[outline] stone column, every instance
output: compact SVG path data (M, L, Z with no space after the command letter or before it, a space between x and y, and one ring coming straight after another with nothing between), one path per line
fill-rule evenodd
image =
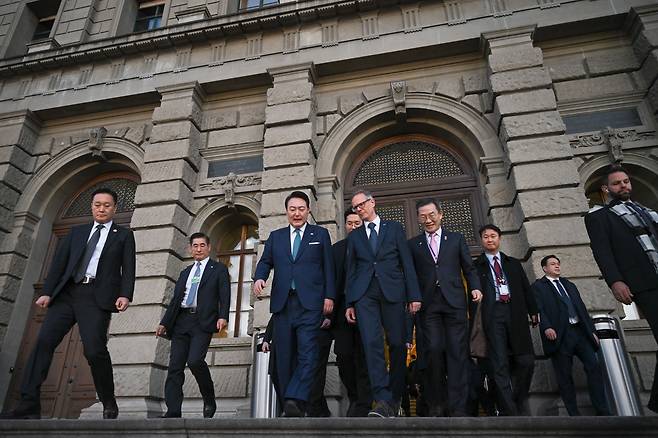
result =
M10 370L19 348L28 314L14 314L15 308L26 308L22 304L32 300L32 283L23 288L25 293L18 294L25 279L25 271L32 245L34 231L39 219L31 214L24 214L16 217L15 208L27 182L35 170L36 160L33 154L41 123L38 118L29 111L22 111L0 115L0 347L0 389L0 406L3 405L11 377ZM33 282L37 278L29 278Z
M114 362L116 389L122 417L131 416L141 417L161 414L161 403L169 350L169 341L154 337L154 331L164 312L164 304L169 302L174 285L187 254L187 236L192 214L192 192L196 184L200 161L199 149L201 138L199 131L202 104L204 94L198 82L157 88L162 97L161 105L154 110L150 142L146 144L142 180L135 194L135 208L131 225L135 233L137 257L137 275L133 304L127 311L114 317L110 329L110 351Z
M315 126L316 108L314 93L315 70L312 63L281 67L268 70L273 80L273 86L268 90L264 139L262 186L262 199L259 223L259 237L264 243L272 230L287 225L284 202L286 196L293 190L300 190L308 194L311 201L311 222L317 222L315 211L317 205L315 163L317 155ZM269 298L254 302L254 328L265 328L269 319ZM263 252L260 246L259 255Z
M553 253L559 256L564 266L563 273L577 284L589 310L611 310L617 308L604 282L598 279L600 274L592 256L582 215L588 211L588 205L580 179L576 162L565 134L565 126L558 111L551 79L543 62L542 49L533 46L533 26L483 34L488 61L490 85L494 107L493 122L497 129L505 151L506 172L496 172L487 187L490 203L490 214L493 220L504 232L504 250L526 261L526 271L530 279L544 275L538 263L544 255Z
M633 40L633 48L641 67L640 71L646 82L648 90L648 99L651 105L654 115L658 115L658 4L653 4L630 9L629 20L630 35Z

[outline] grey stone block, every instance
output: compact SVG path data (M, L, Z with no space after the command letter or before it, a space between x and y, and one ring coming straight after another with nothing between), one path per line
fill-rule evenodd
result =
M340 115L336 114L329 114L325 116L325 134L328 134L338 121L340 121L342 117Z
M300 143L298 144L288 145L276 147L265 148L263 152L263 165L265 169L269 169L282 166L314 164L316 159L312 147L310 143Z
M8 326L11 316L14 307L14 303L0 299L0 325Z
M20 170L25 173L30 173L34 170L35 159L18 146L2 146L0 149L0 164L11 164Z
M200 165L199 144L192 141L192 139L184 139L166 142L162 142L154 144L146 144L145 149L144 162L147 163L183 159L189 162L193 169L198 170Z
M306 81L293 81L295 82L280 83L267 90L267 105L275 105L293 102L298 102L306 100L311 100L313 96L313 84Z
M326 94L316 94L317 113L320 114L338 113L338 97L334 94L328 93Z
M362 106L365 103L362 95L360 94L341 95L339 98L340 108L340 114L345 115L349 113L358 107Z
M126 311L113 314L109 330L109 335L134 334L153 334L164 312L164 307L157 305L141 305L139 306L130 306Z
M276 229L284 227L288 225L288 221L286 215L281 215L277 216L261 217L259 221L259 237L263 242L268 238L270 233Z
M216 393L217 397L246 397L247 395L248 377L249 379L249 367L212 367L211 374L215 383ZM193 389L198 390L198 387L195 385L189 389Z
M603 312L608 313L616 309L618 304L604 281L597 278L574 278L573 281L576 285L587 308L590 313Z
M16 276L20 276L24 273L27 262L27 260L25 257L18 255L14 253L9 253L7 254L0 254L0 272L5 273L11 273Z
M237 127L238 112L234 110L222 110L218 111L206 112L203 119L202 130L209 131Z
M190 220L190 214L180 206L175 204L161 206L139 207L134 211L131 222L131 227L134 229L164 226L172 226L176 227L182 231L187 232Z
M150 126L142 125L143 126L130 127L125 134L124 138L129 141L136 144L141 145L148 134L149 136L151 131Z
M589 242L582 217L566 217L539 219L531 220L524 223L525 230L528 242L531 246L536 248L543 247L568 246L582 244L589 244Z
M137 252L169 251L173 251L178 254L181 258L186 257L188 252L188 236L175 227L164 227L153 229L139 229L134 231Z
M563 135L555 136L507 141L508 156L511 162L515 164L569 158L573 156L573 152L567 137Z
M285 168L278 168L264 171L262 177L262 184L261 186L263 191L277 191L287 189L294 189L312 187L315 185L315 171L313 165L303 165Z
M517 190L528 190L545 188L552 189L559 186L566 186L570 185L577 186L580 182L580 178L576 168L571 161L551 161L553 162L535 163L531 163L514 166L512 172L512 176Z
M516 202L512 207L502 207L492 208L490 212L492 222L498 226L503 232L515 231L521 228L524 220L523 212Z
M505 141L521 137L544 134L563 134L566 128L558 111L548 111L531 114L505 117L502 119L501 134Z
M21 280L17 278L4 273L0 275L0 298L9 301L15 301L20 289Z
M492 90L494 94L522 91L532 89L549 87L552 82L546 67L536 67L525 69L491 74L490 79Z
M192 192L186 184L179 180L169 181L141 184L137 188L135 195L135 207L141 207L147 205L162 204L175 202L181 205L187 210L191 209Z
M478 94L470 94L472 95L467 95L460 101L464 104L468 106L476 111L481 114L483 113L483 108L480 95Z
M0 164L0 180L5 184L18 192L22 192L29 179L29 175L23 172L18 168L11 164Z
M151 132L150 141L152 144L160 142L166 142L170 141L190 138L195 143L200 145L199 130L194 124L187 121L178 121L180 122L162 123L154 126Z
M155 253L141 253L136 255L136 277L167 277L173 280L177 280L181 269L181 259L171 253L165 252L159 252Z
M620 74L598 77L555 83L554 87L558 101L583 100L607 95L628 93L634 91L635 88L632 80L628 74Z
M262 125L265 121L266 118L265 113L266 102L262 102L254 105L241 105L240 110L238 115L239 121L239 125L243 127L254 125Z
M390 93L390 88L389 84L376 84L378 85L367 86L362 89L363 96L370 102L376 99L389 96L391 92Z
M648 55L645 59L642 65L641 71L642 75L648 84L652 84L658 77L658 49L653 49Z
M556 109L556 102L554 92L550 89L542 89L501 95L496 98L495 104L498 113L503 116L541 111L547 111Z
M540 66L543 64L543 57L541 49L527 45L521 46L513 46L497 49L488 57L490 69L494 73L531 67Z
M312 102L313 101L307 100L305 101L267 106L265 115L266 127L293 122L309 122L313 120L314 116L314 110Z
M537 191L523 192L518 194L518 201L525 217L530 218L570 214L583 214L587 212L588 208L588 203L583 191L580 187L570 187L566 188L558 188L541 191Z
M545 63L551 78L554 81L564 81L585 78L587 74L585 67L585 62L582 55L576 55L578 56L565 57L561 57L556 60L546 60Z
M202 112L199 106L190 98L180 98L182 99L163 100L162 105L154 110L152 120L154 124L182 121L191 121L198 127L202 126Z
M213 350L211 364L214 366L232 366L241 365L250 366L252 363L252 353L249 347L244 348L218 349Z
M431 94L435 92L436 86L436 81L432 78L422 78L418 79L412 79L407 82L407 92L418 92Z
M508 181L492 183L486 184L485 197L490 208L493 208L511 205L516 195L516 191L513 185Z
M246 143L259 142L263 140L264 128L263 124L245 127L225 129L216 131L211 131L208 135L208 148L222 147Z
M149 163L144 164L142 175L142 183L149 183L165 181L182 180L188 187L192 188L196 187L197 173L187 161L182 159L168 161Z
M295 143L314 142L315 134L314 124L309 122L310 123L297 123L290 125L268 127L265 132L264 139L264 146L267 147L276 146Z
M462 82L459 78L439 78L436 82L436 87L435 94L445 96L455 100L460 100L465 94Z
M609 49L596 53L587 55L586 61L589 71L592 76L598 76L607 74L631 71L637 70L640 66L638 61L630 47L623 47L625 48Z
M270 311L270 299L266 297L267 298L257 299L255 300L253 306L253 326L256 328L260 328L264 330L266 328L271 316Z
M169 304L172 297L175 285L175 281L169 278L163 277L153 277L151 278L137 278L135 282L135 290L132 305L154 304L158 305Z
M481 71L474 72L468 72L463 75L462 78L463 87L466 94L471 94L480 93L488 91L488 81L485 72Z
M147 364L151 363L164 366L168 363L169 347L169 342L164 342L154 336L156 326L152 326L152 333L126 336L115 336L110 338L108 342L108 348L113 364L126 364L128 365ZM129 344L131 348L126 348Z
M146 395L152 397L161 397L163 393L165 379L167 370L146 364L144 365L120 365L114 367L114 373L115 391L118 397L143 397ZM126 435L124 430L122 436ZM144 421L143 419L138 421Z

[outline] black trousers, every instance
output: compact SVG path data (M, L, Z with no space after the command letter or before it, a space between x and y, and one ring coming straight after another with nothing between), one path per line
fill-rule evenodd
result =
M165 383L165 400L169 413L180 414L183 398L183 385L185 378L184 373L186 362L196 380L205 403L213 403L215 399L214 386L208 366L205 360L212 334L202 330L198 321L198 314L190 314L182 309L176 319L171 339L170 357L167 377Z
M359 332L357 327L349 324L339 316L337 319L337 326L334 331L335 341L334 350L340 378L347 391L350 402L350 408L346 415L356 417L367 416L372 406L372 399L365 355Z
M100 401L104 403L114 399L114 388L112 364L107 347L107 333L111 317L111 312L99 308L95 301L93 284L78 284L70 283L64 289L52 302L41 327L33 350L27 363L21 387L21 394L23 403L40 406L40 389L43 382L47 377L55 349L70 330L77 322L83 347L84 355L88 362L90 367L95 387Z
M512 354L509 341L516 335L512 331L511 323L512 317L510 304L496 302L494 306L494 333L487 338L491 341L489 345L489 362L491 369L489 376L494 378L496 389L496 397L499 410L502 415L512 415L527 414L527 404L530 386L534 369L534 354Z
M313 385L309 396L309 400L307 408L307 416L312 417L328 417L331 415L324 393L326 378L327 365L332 343L332 335L330 329L320 329L317 341L319 348L319 357L314 377Z
M439 288L436 288L433 298L428 307L420 313L420 321L422 327L424 351L427 355L426 383L426 399L429 405L447 407L450 414L465 415L468 392L468 345L467 340L468 326L466 310L452 307L445 299ZM444 399L447 394L447 400Z
M657 289L635 293L634 296L634 300L646 319L652 331L655 340L658 342L658 287ZM648 404L648 408L655 412L658 412L658 383L656 379L658 376L658 350L656 353L656 362L650 399Z
M597 415L609 415L610 413L605 393L602 369L596 351L586 335L584 326L580 324L573 325L569 324L567 330L564 334L559 349L551 358L556 376L561 397L570 416L580 415L577 405L576 392L572 374L573 357L577 356L583 364L587 378L590 399Z

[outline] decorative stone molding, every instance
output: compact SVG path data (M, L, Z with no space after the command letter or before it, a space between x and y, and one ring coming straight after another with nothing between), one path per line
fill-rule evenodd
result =
M366 40L379 38L378 19L378 15L377 11L372 13L364 14L361 15L362 33L362 39Z
M237 175L231 172L227 175L219 178L215 178L199 184L199 188L200 196L218 196L224 194L226 205L233 205L235 194L238 193L256 191L260 190L262 178L260 173Z
M463 11L461 1L445 1L446 17L449 25L454 25L466 23L466 19Z
M46 51L54 49L58 49L60 46L58 42L53 38L45 38L47 39L42 39L35 41L30 42L26 44L27 48L27 53L30 54Z
M560 1L558 0L537 0L537 4L539 5L540 9L546 9L560 6Z
M107 133L107 129L101 126L101 127L91 129L89 133L89 148L91 152L93 157L100 159L104 161L107 160L102 150L105 137Z
M390 84L396 119L400 122L406 120L406 96L407 86L405 81L397 81L395 82L391 82Z
M225 60L226 52L226 41L222 41L211 44L211 60L208 66L218 66L223 64Z
M337 45L339 41L338 30L338 21L339 20L335 19L330 21L326 21L321 24L321 36L322 46L325 47Z
M262 51L262 32L257 34L248 36L246 39L247 46L246 49L245 60L251 60L260 58Z
M599 132L575 135L570 136L570 144L572 148L576 149L580 148L607 145L609 149L617 149L619 144L619 149L622 143L628 143L643 140L651 140L656 138L656 131L639 132L634 129L615 129L607 128ZM621 161L622 160L616 160L612 162ZM619 154L616 151L615 156Z
M422 30L420 15L420 8L419 3L409 5L403 5L399 8L401 8L403 23L403 28L405 33L409 33L418 31Z
M175 14L177 21L179 24L202 20L210 18L210 13L205 5L201 5L199 6L191 7L185 10L175 12Z

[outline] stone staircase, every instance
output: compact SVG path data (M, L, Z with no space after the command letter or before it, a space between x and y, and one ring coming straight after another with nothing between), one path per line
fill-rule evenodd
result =
M5 438L84 437L104 438L109 437L161 437L174 438L227 436L244 438L266 436L270 438L299 437L329 437L346 436L363 438L368 437L499 437L503 438L518 437L575 437L618 438L623 436L658 437L658 417L491 417L469 418L412 418L391 419L351 418L292 419L177 419L119 420L50 420L0 421L0 436Z

